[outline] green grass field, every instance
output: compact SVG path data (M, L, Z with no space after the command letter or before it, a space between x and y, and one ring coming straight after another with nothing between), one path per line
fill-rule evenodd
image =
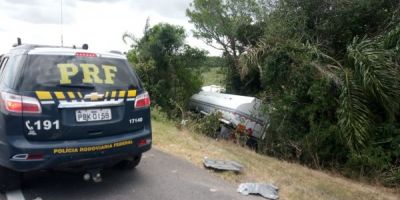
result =
M224 85L225 75L221 68L217 67L214 67L205 69L204 70L202 74L203 80L203 85Z

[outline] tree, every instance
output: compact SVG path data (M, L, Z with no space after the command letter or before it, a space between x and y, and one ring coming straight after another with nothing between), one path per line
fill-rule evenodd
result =
M191 23L193 23L196 29L194 32L194 36L202 39L210 46L223 51L227 61L229 76L232 80L229 80L231 89L237 92L241 92L240 85L249 85L249 83L241 84L240 76L238 76L239 62L239 58L257 39L263 35L262 22L263 11L259 4L257 4L256 0L194 0L190 8L186 11ZM256 30L246 32L245 29L250 30Z
M185 30L180 26L176 26L162 23L152 26L146 25L144 35L141 39L136 39L133 49L128 52L128 59L134 66L151 96L154 103L161 107L161 109L167 113L169 117L177 117L181 115L183 111L187 106L190 97L200 89L201 85L201 78L194 69L202 65L206 52L193 48L188 45L184 44L185 36Z

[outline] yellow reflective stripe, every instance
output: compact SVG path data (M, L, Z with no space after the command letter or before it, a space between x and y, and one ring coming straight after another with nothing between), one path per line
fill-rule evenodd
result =
M36 93L37 97L41 100L52 100L52 97L50 92L46 91L36 91Z
M105 94L104 98L107 99L109 95L109 94L108 90Z
M117 97L116 96L116 91L112 91L111 96L113 98Z
M83 97L81 93L82 92L77 92L78 97L81 99L83 98Z
M54 92L57 98L58 99L63 100L61 99L65 99L65 96L63 92Z
M69 92L67 93L70 99L75 99L75 96L73 92Z
M125 96L126 91L119 91L119 98L124 98Z
M130 97L135 97L136 95L136 90L129 90L127 96Z

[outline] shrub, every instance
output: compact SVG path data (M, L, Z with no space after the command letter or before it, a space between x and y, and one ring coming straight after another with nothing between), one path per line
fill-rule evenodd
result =
M219 119L221 118L221 114L217 112L218 113L213 113L209 115L205 115L201 116L197 114L192 115L191 120L192 118L191 127L195 132L209 136L213 138L217 138L219 133L220 128L220 124Z

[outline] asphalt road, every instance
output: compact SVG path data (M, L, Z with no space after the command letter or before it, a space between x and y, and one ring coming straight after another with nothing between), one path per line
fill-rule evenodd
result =
M134 170L123 171L110 169L103 172L103 182L95 184L95 183L83 181L81 174L73 174L61 172L48 172L28 174L24 176L24 184L21 190L26 200L40 199L43 200L69 200L73 199L96 200L129 200L133 199L144 200L189 200L187 199L208 200L214 199L221 200L231 200L238 199L249 200L256 199L260 200L264 198L253 196L243 196L236 192L237 185L231 184L214 176L205 169L197 167L188 162L176 157L154 149L145 153L139 166Z

